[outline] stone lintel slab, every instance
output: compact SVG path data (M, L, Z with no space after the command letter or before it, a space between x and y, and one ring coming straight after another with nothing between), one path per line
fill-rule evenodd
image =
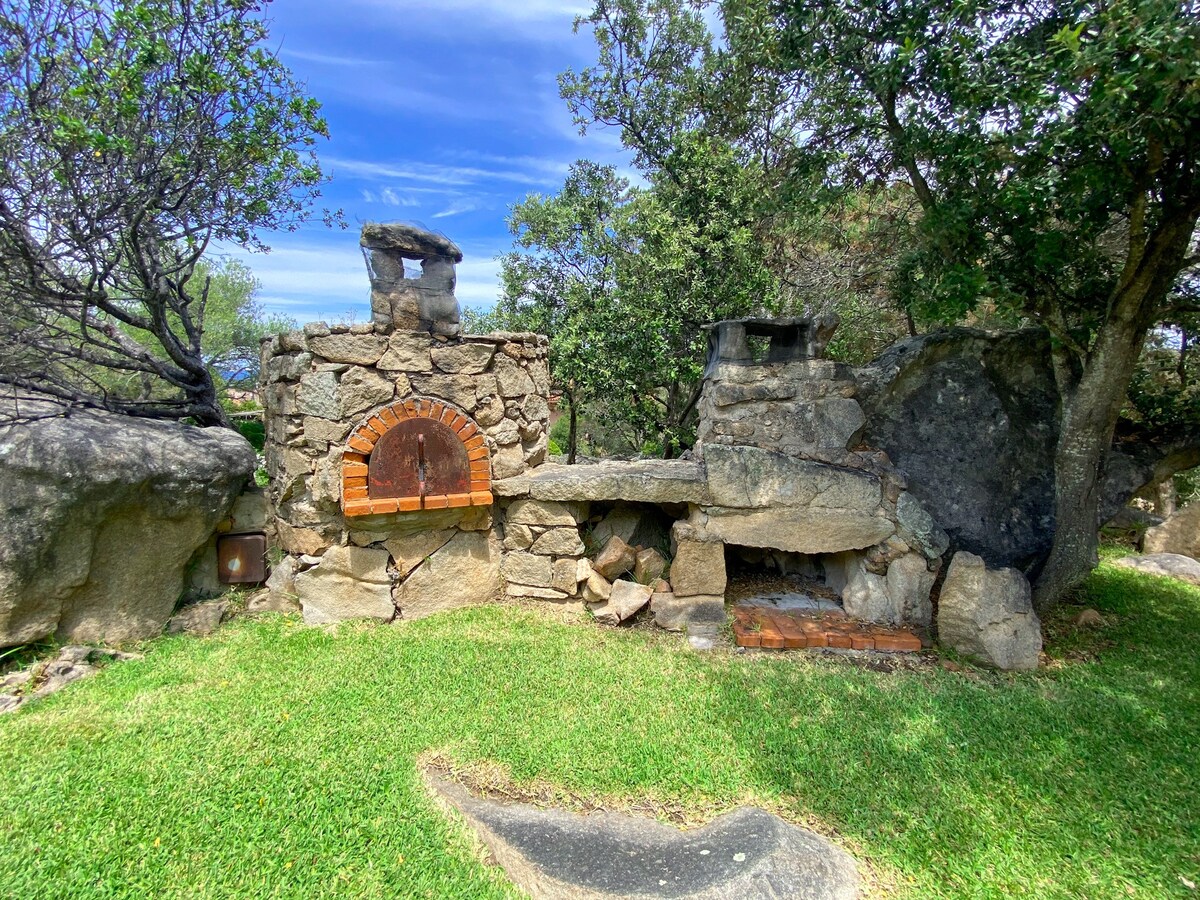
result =
M642 460L638 461L618 461L570 466L547 464L528 474L493 482L493 493L500 497L530 497L540 500L567 501L619 501L654 503L708 503L710 499L704 467L698 462L683 460Z
M883 498L882 483L877 475L756 447L704 444L703 452L712 502L718 506L737 508L778 508L782 507L845 510L871 515L880 507Z
M702 539L721 541L726 544L773 549L806 554L830 553L868 548L883 541L895 533L895 525L886 518L857 511L822 508L781 508L752 510L717 507L702 507L701 512L707 516Z

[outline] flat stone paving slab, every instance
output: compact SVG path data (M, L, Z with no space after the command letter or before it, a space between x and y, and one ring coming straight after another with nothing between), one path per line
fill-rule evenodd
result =
M1179 579L1188 583L1200 586L1200 562L1187 556L1170 553L1153 554L1129 556L1115 561L1116 566L1133 569L1143 573Z
M498 497L517 497L526 496L545 501L623 501L654 503L688 503L705 504L711 502L705 470L701 463L687 460L636 460L580 464L571 466L551 464L540 466L531 473L493 482L492 491Z
M815 613L820 612L838 614L844 614L842 604L831 600L791 591L779 591L762 593L742 600L739 605L753 607L788 610L799 610Z
M426 774L431 788L441 799L462 814L515 884L535 898L697 898L704 900L752 900L759 898L798 898L802 900L851 900L859 896L860 880L852 857L822 837L755 807L743 807L718 818L702 828L685 831L648 819L612 813L584 814L477 798L460 785L433 773Z

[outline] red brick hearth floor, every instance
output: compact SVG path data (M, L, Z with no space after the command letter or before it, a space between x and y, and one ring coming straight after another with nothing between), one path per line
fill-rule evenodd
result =
M849 618L841 611L818 611L799 609L779 609L740 605L734 607L733 633L738 646L771 649L830 648L900 652L918 652L922 647L921 638L907 629L860 622Z

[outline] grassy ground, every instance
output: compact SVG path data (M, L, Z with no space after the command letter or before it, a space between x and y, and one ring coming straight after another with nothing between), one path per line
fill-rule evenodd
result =
M512 889L476 859L463 832L442 818L420 787L417 756L434 750L462 764L498 762L518 785L548 785L580 801L657 805L694 820L749 799L826 830L868 865L884 890L906 897L1193 897L1183 880L1200 881L1200 590L1105 566L1092 578L1085 601L1107 616L1107 627L1084 635L1059 618L1049 624L1055 662L1035 675L1009 676L924 665L888 674L808 655L695 654L653 632L559 625L516 607L476 609L396 627L344 627L336 635L281 619L238 623L208 639L170 638L154 643L143 661L122 663L0 721L0 894L12 897L505 897Z

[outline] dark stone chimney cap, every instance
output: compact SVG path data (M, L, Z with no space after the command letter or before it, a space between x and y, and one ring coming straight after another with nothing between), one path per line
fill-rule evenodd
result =
M392 251L406 259L423 260L433 257L449 258L456 263L462 262L463 254L460 248L445 236L411 225L400 223L379 223L369 222L363 225L360 241L362 247L372 250Z

